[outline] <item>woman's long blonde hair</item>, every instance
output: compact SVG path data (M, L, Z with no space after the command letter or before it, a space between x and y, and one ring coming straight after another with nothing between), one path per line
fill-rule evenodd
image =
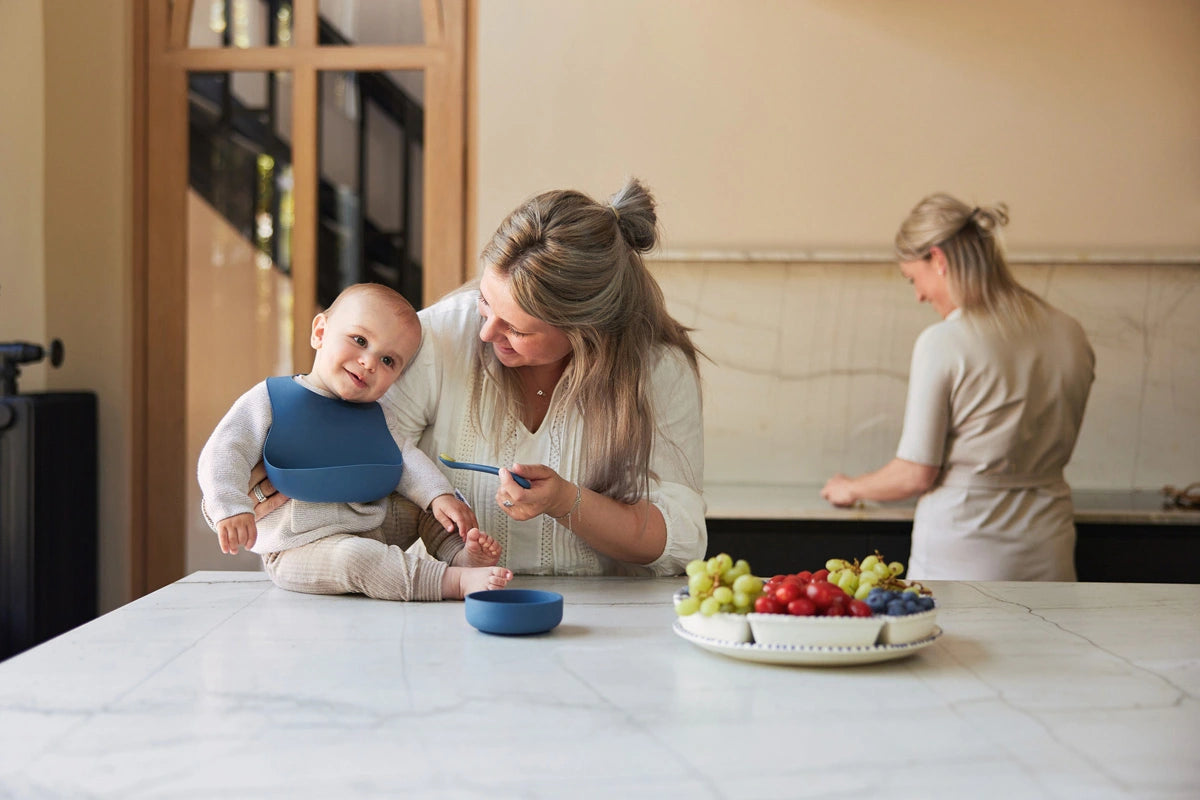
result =
M901 261L913 261L929 258L933 246L941 248L947 258L947 276L953 300L967 319L1004 331L1033 326L1040 320L1046 303L1015 280L1006 260L999 230L1010 221L1005 203L973 208L946 193L934 193L921 200L905 219L895 237L895 251Z
M646 496L652 474L649 465L657 418L650 397L650 376L660 345L678 348L697 372L697 352L688 329L668 314L661 289L645 267L641 255L654 247L658 238L654 197L637 179L632 179L604 205L575 190L551 191L532 198L508 216L482 251L481 264L506 279L514 299L524 312L561 330L571 343L572 357L564 376L565 403L578 409L583 426L584 483L593 490L630 503ZM484 371L501 385L507 412L519 419L523 408L518 374L500 365L491 348L479 344Z

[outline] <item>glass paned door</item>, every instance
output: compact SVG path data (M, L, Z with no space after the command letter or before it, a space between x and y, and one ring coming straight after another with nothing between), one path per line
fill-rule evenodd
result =
M233 560L219 553L214 535L201 527L195 547L189 540L199 522L195 456L219 418L237 396L268 375L309 370L308 332L313 314L346 283L371 279L394 285L420 307L457 286L465 275L463 255L466 184L466 0L145 0L135 5L136 65L135 264L133 359L138 404L133 442L131 581L136 597L199 569L229 569Z
M287 72L206 72L189 74L187 232L187 307L186 390L187 467L185 473L187 504L187 572L206 569L260 569L260 558L246 550L233 557L220 553L214 534L203 521L194 467L208 436L238 396L266 377L292 373L292 283L289 276L293 212L292 150L290 141L291 77Z
M420 71L386 72L321 72L319 84L320 180L317 299L320 306L327 306L344 286L360 282L382 283L402 293L416 309L423 304L422 202L424 167L424 87Z

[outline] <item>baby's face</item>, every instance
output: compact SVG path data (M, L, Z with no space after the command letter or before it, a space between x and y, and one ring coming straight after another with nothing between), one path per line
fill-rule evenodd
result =
M312 344L316 352L311 378L323 388L344 400L365 403L379 400L400 375L420 346L420 323L412 312L399 317L390 306L364 297L350 297L340 303L333 315L320 314L313 322Z

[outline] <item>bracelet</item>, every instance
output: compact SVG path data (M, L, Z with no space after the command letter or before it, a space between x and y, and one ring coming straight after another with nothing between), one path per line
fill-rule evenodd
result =
M568 511L559 516L547 515L556 521L560 521L564 519L568 519L580 506L582 498L582 488L580 484L576 484L576 496L574 502Z

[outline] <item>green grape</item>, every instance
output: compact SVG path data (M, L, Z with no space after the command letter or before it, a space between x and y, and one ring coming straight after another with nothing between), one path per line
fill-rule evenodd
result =
M731 568L721 573L720 579L722 585L732 585L739 576L735 569Z
M677 604L676 608L678 616L688 616L698 611L702 602L696 597L689 596L680 600Z
M828 559L824 566L831 574L835 572L850 567L849 563L843 559L838 558Z
M714 578L718 578L722 571L720 563L716 556L712 556L706 563L706 573Z
M700 604L699 610L702 615L707 616L711 616L719 611L721 605L720 602L713 597L706 597Z
M754 599L751 594L741 591L735 591L733 594L733 606L740 612L749 608Z
M836 584L847 593L853 595L856 591L859 585L859 577L850 570L842 570Z
M690 577L700 574L705 574L706 562L701 559L696 559L689 562L686 567L686 574Z
M864 571L859 576L859 586L873 586L880 580L880 576L875 571Z
M733 592L728 586L719 586L713 590L712 595L713 598L723 605L732 602Z
M689 594L694 597L701 597L705 596L712 590L714 583L713 578L706 574L701 574L690 577L688 581Z
M861 600L865 600L874 586L868 583L861 583L854 593L855 599Z
M740 592L748 594L757 594L762 591L763 582L761 578L748 574L741 575L733 582L732 587L735 592Z
M903 564L899 562L890 562L888 566L890 573L894 576L898 576L903 573L905 568Z
M860 564L860 569L864 572L872 570L879 563L879 558L875 555L872 554L865 557Z
M743 575L750 574L751 570L749 563L744 559L738 559L733 566L734 571L739 575Z

